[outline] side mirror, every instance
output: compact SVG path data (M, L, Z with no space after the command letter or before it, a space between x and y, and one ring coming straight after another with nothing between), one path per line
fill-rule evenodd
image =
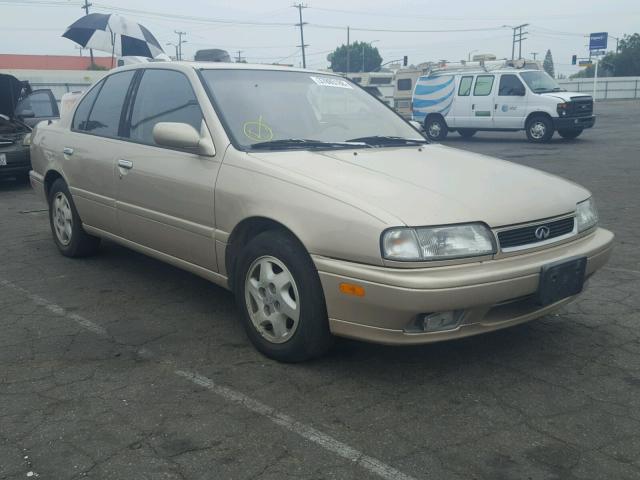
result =
M36 115L35 115L34 111L30 110L23 110L16 115L16 116L20 118L35 118Z
M168 122L159 122L154 127L152 133L155 143L163 146L191 150L195 153L205 156L215 156L215 151L214 146L208 134L201 134L192 126L186 123Z

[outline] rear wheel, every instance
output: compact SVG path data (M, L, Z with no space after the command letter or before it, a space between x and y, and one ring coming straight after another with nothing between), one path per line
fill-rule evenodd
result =
M295 238L283 231L271 230L258 235L246 246L241 255L236 278L236 301L242 313L242 322L249 338L256 348L265 355L276 360L286 362L299 362L322 355L329 348L331 341L324 296L318 274L308 254Z
M526 125L526 134L529 141L536 143L548 143L552 138L554 131L553 124L550 118L544 115L535 115L529 119Z
M558 133L562 138L567 139L574 139L578 137L583 131L583 129L560 129L559 128Z
M477 130L471 129L458 129L457 131L459 135L463 138L470 138L474 136L477 132Z
M85 232L69 191L65 182L60 178L55 181L51 187L49 195L49 214L50 224L55 243L62 254L69 257L78 257L91 255L95 253L99 247L100 239L90 235Z
M436 141L440 141L444 140L447 136L448 132L448 128L444 120L445 119L438 115L433 115L426 118L424 126L427 137L431 140Z

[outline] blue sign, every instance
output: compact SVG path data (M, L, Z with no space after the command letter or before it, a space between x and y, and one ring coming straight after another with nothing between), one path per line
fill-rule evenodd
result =
M607 46L608 36L608 32L599 32L597 33L591 33L590 37L589 50L606 50Z

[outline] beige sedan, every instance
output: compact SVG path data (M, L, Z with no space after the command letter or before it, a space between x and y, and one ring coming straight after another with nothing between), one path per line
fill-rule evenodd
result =
M246 332L259 351L281 361L301 361L326 352L333 334L387 344L418 344L467 336L515 325L544 315L574 299L582 291L585 281L608 260L614 234L600 227L591 193L578 185L540 171L427 142L418 131L368 93L342 77L320 72L241 64L155 63L115 69L83 95L73 112L57 122L37 126L32 138L32 185L48 203L54 241L63 255L73 257L95 253L103 237L187 270L235 292Z

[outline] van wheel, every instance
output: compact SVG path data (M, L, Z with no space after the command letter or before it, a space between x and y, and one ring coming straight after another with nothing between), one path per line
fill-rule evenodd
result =
M554 132L553 123L549 117L542 115L537 115L530 118L526 126L526 134L529 141L536 143L548 143L551 139Z
M574 139L578 137L583 131L583 129L560 129L559 128L558 133L562 138L567 139Z
M249 338L255 347L266 356L282 362L299 362L320 356L328 350L332 339L329 329L324 295L317 271L310 257L296 239L283 231L271 230L259 234L244 248L238 265L236 287L236 300L242 315L242 323Z
M427 137L431 140L436 141L440 141L444 140L447 136L448 132L448 128L445 121L440 115L434 115L426 118L424 126Z
M60 177L52 184L49 194L49 218L54 240L58 248L63 255L70 257L79 257L92 255L97 251L100 242L100 238L89 235L84 230L71 195L65 182Z
M477 130L471 129L458 129L457 131L459 135L463 138L470 138L474 136L477 132Z

